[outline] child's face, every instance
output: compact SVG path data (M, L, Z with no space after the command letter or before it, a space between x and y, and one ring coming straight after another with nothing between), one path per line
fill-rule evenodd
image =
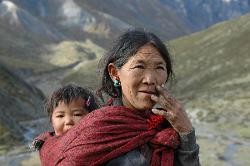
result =
M55 131L56 136L57 135L61 135L66 132L74 125L80 121L88 112L86 108L85 107L85 100L84 100L80 98L78 99L72 100L68 105L63 102L64 101L59 102L58 106L53 110L52 117L52 125Z

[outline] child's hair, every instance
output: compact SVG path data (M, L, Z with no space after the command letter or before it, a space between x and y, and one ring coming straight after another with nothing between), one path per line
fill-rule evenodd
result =
M52 114L54 109L58 106L59 102L63 102L62 101L66 104L68 104L74 100L77 99L82 98L85 102L86 108L88 112L90 112L98 108L98 103L97 105L96 99L93 94L91 90L85 87L81 87L73 84L69 84L69 85L64 86L54 91L50 97L47 100L45 104L45 109L47 112L50 119L51 121Z

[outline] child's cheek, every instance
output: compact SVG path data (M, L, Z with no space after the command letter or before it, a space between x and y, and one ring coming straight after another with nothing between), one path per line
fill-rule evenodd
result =
M63 130L64 126L62 121L57 120L53 119L55 120L52 120L52 126L54 130L56 135L59 135L63 134Z

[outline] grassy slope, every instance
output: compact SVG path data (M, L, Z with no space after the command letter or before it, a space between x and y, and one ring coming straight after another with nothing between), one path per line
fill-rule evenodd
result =
M184 102L187 110L196 124L195 126L197 130L198 140L201 147L200 154L202 165L233 165L236 163L240 165L249 165L250 163L248 158L250 141L250 85L250 32L250 15L245 15L240 18L222 23L214 26L204 31L193 34L193 35L171 41L169 44L172 49L176 75L177 85L173 90L176 95Z
M75 69L71 70L73 66L78 68L86 61L92 61L96 59L99 59L101 55L103 55L104 50L100 47L87 38L82 41L77 41L67 40L60 42L55 42L41 36L38 36L34 34L30 34L20 28L16 27L10 27L5 24L0 24L0 62L4 64L11 70L21 75L21 77L26 79L29 83L33 84L43 91L47 95L51 93L51 91L63 84L68 82L72 82L70 75L76 75ZM88 81L87 85L91 85L90 81ZM91 66L92 70L96 66ZM82 79L79 79L81 83ZM66 77L63 81L61 80Z
M246 110L249 108L250 89L249 85L250 79L250 68L249 64L250 60L250 49L249 45L250 41L250 15L246 15L238 19L216 25L202 32L194 34L190 36L172 41L170 44L173 48L177 83L177 87L175 90L179 97L191 99L194 103L193 107L198 107L212 111L221 114L241 115L245 117L242 119L249 120L250 118L249 111ZM232 120L230 117L228 120Z
M45 49L44 44L48 44L52 42L49 39L29 33L18 27L13 27L3 22L0 26L0 61L7 66L12 70L24 70L35 73L52 68L52 66L42 61L41 60L41 54L49 51Z
M105 51L105 50L98 46L92 43L88 42L86 42L85 45L85 47L88 52L89 49L89 54L95 55L96 58L94 59L88 59L79 63L78 65L73 68L73 70L69 71L62 81L65 85L65 83L73 82L93 88L97 87L98 85L99 80L97 79L100 77L100 73L97 71L98 63L102 55L104 55Z

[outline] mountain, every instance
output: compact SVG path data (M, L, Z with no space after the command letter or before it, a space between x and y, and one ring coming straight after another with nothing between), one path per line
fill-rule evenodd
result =
M162 35L163 39L169 39L184 35L190 32L187 26L185 26L175 13L171 10L157 1L132 1L130 0L126 3L120 0L116 1L112 0L105 1L97 0L91 1L69 0L39 0L35 1L27 0L5 0L1 3L10 6L17 6L26 13L34 17L38 23L45 24L36 28L34 26L39 25L34 23L34 19L29 17L22 17L25 15L17 15L20 20L23 24L29 23L29 26L34 28L41 32L48 28L53 33L55 38L58 39L65 37L72 40L83 40L86 38L90 38L99 45L107 47L108 46L104 40L108 40L113 37L129 28L137 26L143 27ZM166 29L167 29L169 33L165 33Z
M32 15L32 13L21 8L11 1L5 0L3 0L0 4L0 15L1 25L4 26L4 25L8 27L9 28L16 30L18 29L19 31L24 32L23 31L43 36L42 38L47 38L53 40L58 40L63 36L58 33L53 27L49 27L48 25L38 18Z
M44 96L41 91L34 87L28 84L19 77L6 68L4 65L0 64L0 123L0 134L1 132L0 141L0 146L8 144L12 144L17 141L23 141L24 139L23 134L26 130L20 126L19 122L24 121L45 117L45 113L42 111L42 107L44 98ZM14 139L14 142L9 141Z
M198 31L206 28L214 24L234 18L238 17L247 13L250 12L250 1L248 0L160 0L163 5L166 5L171 9L176 12L177 15L185 21L188 26L194 31Z
M83 63L87 60L93 60L103 55L105 49L109 47L112 39L122 32L134 26L140 26L161 34L162 38L166 39L184 35L190 32L171 10L163 6L157 1L131 1L126 5L121 1L89 1L67 0L39 0L35 1L31 0L1 0L0 5L0 61L15 73L40 89L47 95L52 90L62 84L70 81L70 74L75 73L73 68ZM124 11L123 15L120 11Z
M10 1L2 1L0 4L0 59L1 63L5 64L7 67L17 74L26 79L28 76L36 74L43 71L50 70L54 66L45 62L41 59L41 55L49 52L46 46L57 41L56 37L55 37L53 32L46 26L46 24L39 20L31 14L26 11Z
M162 5L159 1L155 0L154 1L150 0L136 0L138 1L131 0L127 0L125 4L123 0L108 0L104 2L100 0L92 0L82 1L78 0L77 3L82 6L86 6L86 8L91 8L118 18L128 24L134 27L143 27L147 29L160 35L164 39L170 39L175 38L179 36L182 36L190 32L187 26L180 20L178 16L176 16L174 11L170 10L167 6Z
M176 81L174 85L173 92L184 104L195 125L198 136L198 141L201 147L201 159L205 165L222 165L226 164L231 165L250 165L248 158L250 142L250 86L250 64L250 14L248 14L236 19L218 24L209 28L204 31L192 34L192 35L174 40L169 43L169 47L172 48L172 52L174 61L174 67L176 74Z

